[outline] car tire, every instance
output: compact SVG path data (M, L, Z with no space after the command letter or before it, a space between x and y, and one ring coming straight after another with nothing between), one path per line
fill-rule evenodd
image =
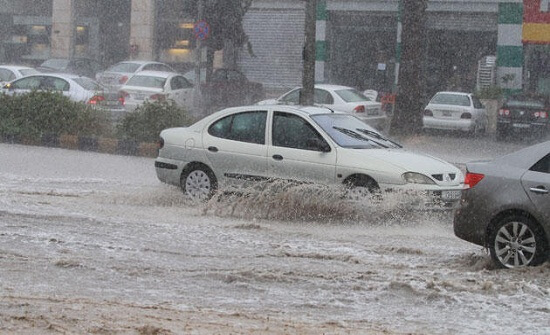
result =
M380 190L379 186L375 180L368 176L354 176L348 179L344 182L345 188L345 198L349 200L358 201L366 199L370 199L375 198L380 196Z
M496 265L501 268L514 268L539 265L547 260L547 243L542 230L537 223L530 218L524 215L509 215L499 220L492 231L491 231L488 242L491 256Z
M201 201L207 201L213 196L217 189L217 180L213 172L208 167L197 164L192 164L183 170L180 183L183 193L194 200Z

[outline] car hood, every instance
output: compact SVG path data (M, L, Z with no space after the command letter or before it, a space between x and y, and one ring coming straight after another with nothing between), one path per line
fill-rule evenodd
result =
M412 152L404 149L356 149L340 148L338 158L339 164L357 168L365 168L367 165L379 171L393 171L402 173L409 172L415 172L430 176L441 174L454 174L457 176L452 184L460 185L461 179L461 172L457 167L441 159L429 155Z

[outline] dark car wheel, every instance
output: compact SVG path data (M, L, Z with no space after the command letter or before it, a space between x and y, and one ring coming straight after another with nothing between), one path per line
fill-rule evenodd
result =
M185 169L182 174L181 181L181 188L186 195L195 200L205 201L211 198L217 189L217 181L215 176L211 170L201 165L192 165Z
M380 196L380 190L379 186L374 179L367 176L355 176L347 179L344 183L346 188L345 191L345 198L350 200L357 201L371 198Z
M503 127L498 127L497 125L496 134L496 140L499 141L503 141L505 140L507 136L507 132L506 131Z
M493 260L499 267L506 268L514 268L539 265L547 259L546 250L547 243L539 226L531 219L522 215L512 215L504 218L497 223L489 238L489 249Z

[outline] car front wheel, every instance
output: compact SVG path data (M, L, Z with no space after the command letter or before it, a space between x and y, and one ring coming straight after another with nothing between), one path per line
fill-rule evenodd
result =
M546 243L541 230L537 224L529 218L521 215L512 215L504 218L498 222L491 234L489 240L489 250L494 261L499 267L506 268L514 268L539 265L547 259L546 250Z
M211 198L217 189L217 181L214 174L210 169L200 165L192 165L184 170L181 179L181 188L186 195L195 200L205 201Z

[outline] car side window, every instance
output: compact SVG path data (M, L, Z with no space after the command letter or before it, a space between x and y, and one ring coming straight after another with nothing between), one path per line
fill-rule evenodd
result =
M328 147L328 145L321 135L315 130L311 124L304 119L296 115L282 112L275 112L274 116L272 134L272 142L273 146L307 150L320 151L318 143L325 143ZM312 145L312 143L317 143L317 145Z
M332 104L334 103L333 99L331 95L328 91L320 89L315 89L314 92L314 102L320 104Z
M0 69L0 81L10 81L14 79L15 79L15 75L12 71L5 69Z
M480 100L476 97L472 97L473 104L474 108L479 109L483 109L484 107Z
M64 80L59 78L49 77L43 77L39 88L43 90L64 91L68 91L70 86L68 82Z
M21 89L34 90L39 88L40 86L42 77L40 76L33 76L31 77L23 78L14 82L13 81L12 88L15 89Z
M301 91L301 89L297 89L288 93L287 95L283 96L281 100L286 103L293 104L298 104Z
M172 90L176 90L188 88L192 88L193 86L188 80L181 76L176 76L171 79L170 83Z
M544 173L550 173L550 154L548 154L536 163L530 170L532 171Z
M231 115L221 119L212 124L208 129L208 133L213 136L243 142L261 144L265 144L265 134L267 115L267 111L254 111L250 112L245 112Z

